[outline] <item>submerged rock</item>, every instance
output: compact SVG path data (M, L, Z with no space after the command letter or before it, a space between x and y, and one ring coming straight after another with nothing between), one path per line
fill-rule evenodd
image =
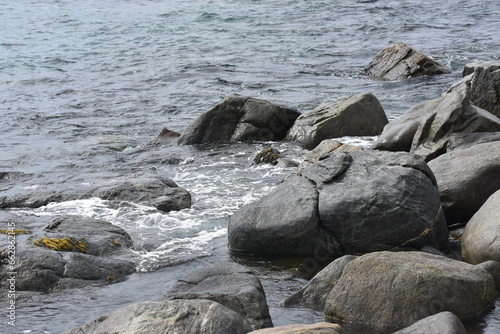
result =
M59 202L97 197L104 200L117 201L126 201L153 206L159 210L167 212L177 210L182 210L191 206L191 196L188 191L180 187L173 181L165 178L153 177L125 177L118 179L97 181L90 187L79 189L69 189L58 191L45 191L24 193L7 196L0 196L0 209L11 208L36 208L47 205L52 202Z
M500 131L500 119L488 112L471 104L468 89L465 84L460 86L439 98L423 102L409 109L406 113L387 125L382 133L372 147L372 149L394 151L406 151L414 154L428 161L433 159L441 154L445 153L447 144L453 133L490 132Z
M81 287L91 284L107 284L120 280L134 272L136 267L134 260L133 245L131 238L124 230L106 221L74 216L70 216L56 219L44 229L43 233L36 233L30 236L18 249L16 253L16 262L14 266L3 265L0 274L0 278L6 277L11 270L17 272L17 281L16 290L21 291L36 291L47 292L68 287Z
M500 261L500 189L488 198L488 199L474 215L466 226L462 238L462 256L465 261L472 264L476 264L490 260ZM500 174L496 174L498 178Z
M484 270L463 262L436 255L420 252L378 252L364 255L350 262L345 268L341 277L328 296L325 311L328 320L351 322L370 327L392 329L404 328L425 317L445 311L450 311L462 319L478 315L486 309L496 298L495 284L490 274Z
M394 334L467 334L464 326L458 317L454 314L448 311L446 311L430 316L418 321L410 326L393 333Z
M408 45L400 42L392 45L379 52L370 63L368 68L364 72L370 76L381 78L388 80L397 80L406 79L412 77L416 77L451 73L450 69L431 59L431 58L412 48Z
M179 139L178 143L182 145L188 145L210 143L216 143L266 141L281 141L300 113L294 109L277 105L264 100L245 97L235 95L228 97L213 108L199 116L183 133Z
M388 121L384 111L378 99L372 93L362 93L322 105L310 112L298 117L295 123L286 136L285 140L298 142L308 149L313 149L325 139L336 138L347 136L368 136L379 135Z
M243 316L253 329L259 329L273 326L269 312L264 291L259 279L250 270L243 266L232 262L219 262L191 272L179 279L166 294L164 298L169 299L205 299L215 301Z
M448 233L434 177L425 162L407 153L397 152L359 151L335 153L288 178L270 193L259 200L240 209L230 219L228 231L229 245L232 251L263 253L310 254L323 250L336 257L346 254L353 254L409 247L419 249L426 245L441 249L446 248Z
M429 166L432 170L436 178L446 219L449 225L456 223L466 223L480 208L493 193L500 189L500 141L479 144L465 149L456 149L444 154L429 162Z
M299 164L294 161L284 158L278 150L274 148L270 147L263 150L258 153L253 160L253 164L269 164L280 167L297 167Z
M103 333L126 334L167 333L193 333L216 334L244 334L253 330L239 314L215 302L206 300L163 300L161 301L148 301L130 305L112 313L102 316L79 327L64 332L64 334L92 334Z

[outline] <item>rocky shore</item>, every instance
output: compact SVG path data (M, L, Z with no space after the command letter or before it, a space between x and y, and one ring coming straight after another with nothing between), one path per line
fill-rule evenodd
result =
M339 333L442 333L457 334L466 332L462 322L482 314L495 301L500 281L500 155L500 62L469 63L463 70L464 77L440 97L415 105L395 121L389 122L378 99L372 93L364 92L320 106L302 116L296 109L249 97L231 96L200 116L180 135L165 128L152 145L210 145L237 142L256 142L287 141L311 150L289 176L266 196L237 210L228 221L228 247L233 257L250 254L308 257L317 264L328 264L301 289L282 302L282 308L304 308L324 312L325 322L274 327L261 282L251 269L233 262L222 262L185 274L159 299L134 304L100 317L64 333ZM0 282L5 283L10 272L17 272L17 290L27 293L46 293L90 285L101 286L122 281L137 270L133 241L126 231L106 221L70 216L48 221L42 228L19 237L15 263L9 263L9 246L1 249ZM82 189L45 189L38 191L10 192L0 196L0 209L41 207L49 203L95 197L111 201L141 203L167 213L191 207L191 194L171 180L157 177L139 178L132 175L112 180L96 180ZM364 72L378 80L398 80L425 75L445 75L451 71L402 42L381 51ZM292 166L298 164L282 157L272 146L254 158L255 163ZM333 140L343 136L379 136L371 149L363 149ZM0 175L2 180L24 177L13 172ZM7 236L23 232L6 229L1 232Z

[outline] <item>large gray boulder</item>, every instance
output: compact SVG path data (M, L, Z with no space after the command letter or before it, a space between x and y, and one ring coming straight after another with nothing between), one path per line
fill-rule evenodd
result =
M444 154L429 162L429 166L432 170L436 178L443 208L447 221L449 225L456 223L466 223L479 209L493 193L500 189L500 141L479 144L465 149L456 149Z
M163 300L161 301L149 301L133 304L109 314L102 316L79 327L64 332L64 334L142 334L161 333L178 334L193 333L216 334L244 334L253 330L239 314L215 302L206 300Z
M264 100L262 100L234 95L226 98L220 103L208 111L200 115L183 133L179 139L178 144L187 145L210 143L222 143L244 141L242 142L265 141L281 141L300 113L294 109L277 105Z
M268 307L264 291L259 279L254 275L252 271L241 265L231 262L219 262L191 272L179 279L166 294L164 298L169 299L205 299L214 301L234 311L243 316L253 329L259 329L273 326L270 316Z
M314 148L325 139L347 136L370 136L379 135L388 121L384 111L378 99L372 93L361 93L322 105L310 112L300 116L288 133L285 140L298 142L309 150Z
M394 334L467 334L464 326L458 317L454 314L448 311L446 311L430 316L418 321L410 326L393 333Z
M346 334L340 325L324 322L319 323L311 324L297 324L281 326L273 328L257 330L250 333L251 334Z
M235 212L230 219L228 231L229 247L234 251L264 253L313 254L321 250L337 256L409 247L419 249L426 245L441 249L447 247L448 232L434 177L425 162L408 153L375 151L359 151L334 153L296 174L289 177L269 194Z
M500 261L500 189L492 195L489 198L473 216L466 226L462 238L462 257L467 263L476 264L490 260ZM496 176L500 177L500 173Z
M500 61L477 61L479 62L470 63L465 65L463 72L464 79L462 81L470 88L471 101L477 106L490 112L500 118Z
M451 136L447 145L447 152L451 151L455 149L464 149L469 148L478 144L487 143L498 141L500 141L500 132L482 132L478 133L456 133Z
M399 42L388 47L379 52L370 63L365 72L368 75L389 80L399 80L414 77L451 73L450 69L442 65L404 43Z
M375 328L400 329L411 325L417 321L431 315L446 311L450 311L462 319L478 315L486 309L496 298L496 292L494 280L488 272L469 264L437 255L420 252L378 252L364 255L350 262L345 268L341 277L328 296L324 314L328 320L351 322Z
M372 149L394 151L405 151L415 154L428 162L446 151L446 146L452 134L456 133L489 132L500 131L500 119L488 112L470 103L470 94L468 88L465 84L461 84L451 91L438 98L422 102L411 108L401 116L387 125L381 135L373 145Z
M96 197L106 200L115 201L127 201L152 206L160 210L165 212L182 210L191 206L191 196L188 191L180 187L173 181L169 179L158 177L143 177L128 176L111 180L93 180L92 185L76 189L48 190L14 194L7 196L0 196L0 209L11 208L20 208L24 207L33 208L44 206L52 202L59 202Z
M14 266L2 265L0 275L2 282L6 282L3 278L7 277L9 272L17 272L17 281L16 290L21 291L32 291L49 292L55 290L73 287L82 287L88 285L103 285L122 280L127 276L135 272L136 266L132 240L124 230L106 221L80 217L73 216L54 219L41 233L35 233L19 245L16 254L16 262Z
M326 299L328 295L340 278L344 269L347 264L357 258L357 256L350 255L346 255L339 258L332 262L317 274L300 290L284 300L281 306L295 308L299 307L306 308L310 308L319 311L323 311L326 303Z

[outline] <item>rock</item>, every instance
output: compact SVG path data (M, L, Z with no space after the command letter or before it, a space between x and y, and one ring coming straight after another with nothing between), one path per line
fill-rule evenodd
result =
M484 311L496 298L495 284L490 274L484 270L463 262L436 255L420 252L378 252L364 255L348 263L341 277L328 296L324 314L329 321L351 322L379 329L398 329L406 327L425 317L445 311L450 311L462 319L478 315Z
M130 305L107 315L102 316L79 327L63 332L67 334L96 334L100 333L127 334L166 333L178 334L189 333L220 334L242 334L250 332L251 328L239 314L215 302L206 300L163 300L161 301L148 301Z
M283 326L275 327L276 328L263 329L251 332L250 334L346 334L340 325L324 322L320 323L312 324L299 324Z
M476 267L486 270L493 278L494 279L497 290L500 290L500 262L498 262L493 260L490 260L483 262L476 265Z
M464 78L462 82L466 83L470 90L470 98L473 104L490 112L500 118L500 61L492 61L488 62L480 61L474 63L470 63L466 65L463 71Z
M474 215L466 225L462 238L462 257L467 263L476 264L490 260L500 261L500 189L488 198L488 199ZM498 179L500 174L496 174Z
M354 254L408 247L419 249L426 245L441 249L446 248L448 232L434 178L425 162L407 153L374 151L366 151L333 153L326 158L289 177L269 194L235 212L230 219L228 228L229 248L234 251L261 253L314 254L322 250L336 257L348 254Z
M163 128L159 135L153 139L150 143L150 144L155 145L165 145L169 146L172 145L176 145L179 137L182 135L177 132L173 131L167 128Z
M364 72L370 76L381 78L388 80L400 80L415 77L426 76L451 73L451 70L412 48L408 45L400 42L392 45L379 52L370 63L368 68Z
M446 146L452 134L456 133L489 132L500 131L500 119L488 112L471 104L469 100L469 93L465 85L461 85L439 98L422 102L411 108L404 114L386 126L384 130L372 147L372 149L394 151L404 151L412 153L428 161L429 161L446 152Z
M447 152L451 151L455 149L464 149L469 148L475 145L483 143L488 143L498 141L500 141L500 132L482 132L480 133L458 133L452 134L447 145Z
M296 141L308 149L313 149L325 139L347 136L368 136L379 135L388 121L384 111L378 99L372 93L362 93L322 105L310 112L306 114L299 116L285 138L288 141Z
M59 191L47 191L24 193L7 196L0 196L0 209L11 208L15 207L20 208L24 207L33 208L44 206L52 202L60 202L98 197L104 200L117 201L126 201L144 204L155 207L159 210L167 212L180 210L191 207L191 196L188 191L180 187L173 181L168 179L156 177L123 177L123 178L111 180L96 180L91 188L73 189L67 189Z
M259 329L273 326L270 316L265 294L259 279L248 269L241 265L231 262L219 262L203 268L190 272L177 281L167 293L164 298L169 299L205 299L214 301L234 311L243 316L253 329Z
M124 230L105 221L71 216L56 219L46 227L42 233L35 233L25 240L16 251L16 265L12 268L6 265L2 266L0 273L0 278L5 278L9 271L17 271L17 283L16 287L18 291L34 291L47 292L68 287L85 286L89 284L106 284L120 280L135 272L136 264L131 261L134 257L132 240Z
M267 101L234 95L227 98L210 110L202 114L187 128L179 139L178 144L187 145L210 143L222 143L244 141L242 142L265 141L281 141L285 136L288 130L300 113L294 109L273 104Z
M326 139L322 141L322 142L306 155L303 162L299 165L297 170L301 171L307 167L321 160L322 158L327 156L334 151L339 152L351 152L363 150L363 148L356 146L345 144L339 141L332 139Z
M348 263L357 258L357 256L347 255L337 259L331 263L312 278L305 287L283 301L281 306L295 308L299 307L310 308L319 311L323 311L326 303L326 298L332 289L340 278L345 267Z
M445 154L429 162L429 166L432 170L436 178L443 208L448 225L459 223L466 223L479 209L493 193L500 189L500 142L490 142L476 145L466 149L454 150Z
M398 331L392 334L466 334L465 328L458 317L450 312L446 311L425 318L417 322L410 326Z
M298 163L289 159L284 158L278 150L274 148L270 147L263 150L258 153L253 160L254 164L269 164L284 168L291 167L297 167Z

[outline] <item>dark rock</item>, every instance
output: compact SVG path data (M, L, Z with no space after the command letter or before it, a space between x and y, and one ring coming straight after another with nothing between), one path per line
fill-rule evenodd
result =
M234 251L264 253L313 254L321 249L335 257L343 255L410 247L418 249L426 245L440 249L447 248L448 232L433 174L425 162L407 153L397 152L359 151L348 153L335 153L303 170L300 174L290 176L270 193L259 200L240 209L230 219L228 233L230 249Z
M124 278L134 272L136 266L133 260L133 244L131 238L124 230L105 221L72 216L56 219L46 227L43 234L34 233L16 250L16 262L12 269L8 264L1 265L0 278L5 278L11 270L17 272L17 291L35 291L48 292L69 286L74 287L82 287L90 283L107 284Z
M347 255L335 260L322 270L310 280L306 286L282 302L282 306L295 308L298 307L310 308L319 311L324 311L327 296L340 278L345 267L348 263L357 258L357 256Z
M372 149L394 151L407 151L429 161L445 152L447 143L453 133L491 132L500 131L500 120L490 113L471 104L469 100L469 93L466 85L461 85L439 98L423 102L409 109L406 113L387 125L378 139L372 147Z
M109 333L120 334L173 333L235 334L242 334L250 332L251 328L239 314L215 302L206 300L163 300L161 301L148 301L130 305L112 313L103 316L77 328L64 332L66 334L86 334Z
M489 143L479 144L466 149L454 150L447 153L429 162L429 166L432 170L436 178L443 208L448 224L451 225L457 223L466 223L479 209L493 193L500 189L500 142L493 142Z
M478 144L491 142L500 141L500 132L482 132L480 133L456 133L451 136L447 145L447 152L451 151L455 149L465 149L473 146Z
M188 127L179 139L179 144L186 145L209 143L222 143L244 141L242 142L265 141L281 141L300 113L294 109L289 108L273 104L267 101L247 97L235 96L229 96L209 111L202 114Z
M253 160L254 164L269 164L274 165L280 167L297 167L298 163L289 159L284 158L278 150L274 148L270 147L263 150L258 153Z
M324 314L328 320L351 322L375 328L398 329L406 327L425 317L445 311L451 311L462 320L480 314L496 299L495 284L490 274L484 270L463 262L436 255L420 252L378 252L364 255L350 262L345 268L341 277L328 296Z
M127 201L144 204L156 207L159 210L167 212L175 210L182 210L191 206L191 197L188 191L180 187L173 181L168 179L155 177L145 177L141 178L133 177L125 177L120 179L96 181L90 189L86 188L80 189L68 189L60 191L47 191L16 194L9 196L0 196L0 209L19 207L37 208L46 205L52 202L60 202L94 197L98 197L104 200L119 201Z
M410 326L398 331L392 334L466 334L465 328L459 318L454 314L450 312L446 311L425 318L417 322Z
M178 133L167 128L163 128L159 135L150 142L150 144L157 145L164 145L168 146L172 145L176 145L179 137L182 135Z
M325 139L336 138L346 136L368 136L379 135L388 121L384 111L378 99L372 93L362 93L322 105L310 112L299 117L288 133L285 140L290 141L296 141L308 149L313 149Z
M488 198L488 199L474 215L466 225L462 238L462 257L467 263L476 264L490 260L500 261L500 189ZM496 178L500 177L499 173Z
M267 329L263 329L251 332L250 334L346 334L340 325L324 322L319 323L311 324L298 324L282 326Z
M370 76L381 78L388 80L399 80L414 77L426 76L451 73L451 70L412 48L406 44L401 42L392 45L379 52L370 63L368 68L364 72Z
M474 63L470 63L466 65L463 71L464 78L462 82L466 83L470 90L470 98L473 104L490 112L500 118L500 61L492 61L488 62L480 61Z
M268 307L264 291L258 278L248 269L241 265L230 262L219 262L189 273L176 282L169 291L165 294L165 299L205 299L217 302L243 316L253 329L259 329L273 326L269 313Z

